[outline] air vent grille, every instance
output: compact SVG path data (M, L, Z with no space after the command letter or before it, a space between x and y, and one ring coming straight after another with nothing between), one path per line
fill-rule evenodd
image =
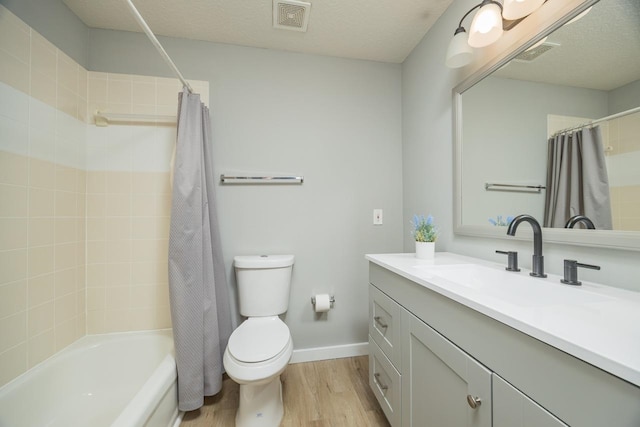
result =
M540 45L520 53L513 59L520 62L532 62L546 52L555 47L560 45L559 44L546 42Z
M308 24L308 19L311 3L292 0L273 0L273 24L274 28L284 29L303 32L306 32Z

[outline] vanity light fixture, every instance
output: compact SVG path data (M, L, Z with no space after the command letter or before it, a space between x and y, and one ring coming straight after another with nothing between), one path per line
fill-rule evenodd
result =
M447 67L452 68L462 67L470 63L473 56L473 48L480 48L485 47L497 41L503 33L503 20L516 21L526 17L541 6L545 0L504 0L504 5L495 0L485 0L468 10L460 21L452 39L449 44L445 62ZM463 25L463 20L478 8L472 21L468 36Z

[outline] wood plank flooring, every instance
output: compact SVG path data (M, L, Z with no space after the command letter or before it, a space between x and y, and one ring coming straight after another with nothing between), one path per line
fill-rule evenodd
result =
M368 356L355 357L289 365L282 375L285 414L280 427L390 427L368 384ZM238 403L238 385L225 375L222 391L217 395L205 399L205 405L198 410L186 413L180 427L233 427Z

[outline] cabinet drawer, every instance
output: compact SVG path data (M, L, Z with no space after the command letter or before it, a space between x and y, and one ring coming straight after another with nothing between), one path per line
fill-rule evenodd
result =
M369 297L369 333L372 338L400 373L401 351L400 333L401 313L401 307L394 301L374 286L370 284Z
M396 427L400 427L401 417L401 376L375 342L370 337L369 344L369 383L391 426Z

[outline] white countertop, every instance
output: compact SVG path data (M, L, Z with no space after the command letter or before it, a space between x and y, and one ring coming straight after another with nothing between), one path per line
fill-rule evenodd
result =
M386 254L366 255L366 259L412 281L490 317L640 387L640 293L583 281L581 286L571 286L560 283L561 276L549 274L547 278L531 278L527 269L517 272L506 272L503 265L455 254L440 252L431 260L419 260L412 254ZM446 279L441 273L460 271L459 277L469 276L465 281L474 285L461 285L462 280ZM479 283L475 277L485 273L492 284Z

